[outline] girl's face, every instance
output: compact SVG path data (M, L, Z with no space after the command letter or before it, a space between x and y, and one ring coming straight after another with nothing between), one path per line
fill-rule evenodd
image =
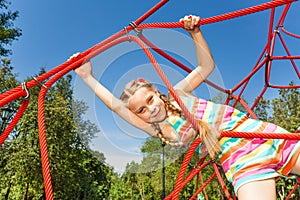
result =
M165 104L161 99L158 92L145 87L141 87L143 88L138 89L130 99L129 102L129 109L146 122L148 123L161 122L165 119L167 115L165 107Z

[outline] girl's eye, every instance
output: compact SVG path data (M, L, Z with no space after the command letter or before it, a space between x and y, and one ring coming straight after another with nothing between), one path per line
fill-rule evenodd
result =
M137 112L137 114L143 114L145 111L146 110L145 107L140 108Z
M153 101L153 96L152 96L148 99L148 103L151 104Z

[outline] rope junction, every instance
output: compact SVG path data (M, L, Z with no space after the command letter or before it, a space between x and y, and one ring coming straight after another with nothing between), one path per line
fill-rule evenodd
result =
M46 199L50 200L54 199L51 178L47 143L44 108L44 101L48 90L55 82L74 69L80 66L85 61L90 59L112 47L123 42L130 41L137 43L145 53L171 94L182 109L185 115L195 128L199 129L198 125L181 100L176 94L172 86L156 61L150 50L151 49L181 68L188 72L192 72L189 68L163 51L148 40L142 33L142 29L165 28L184 28L180 22L155 23L141 24L147 18L168 2L168 0L161 0L160 2L135 21L130 23L128 26L82 53L49 71L23 84L0 95L0 108L11 102L22 97L22 103L12 120L7 126L4 131L0 136L0 146L3 144L26 110L30 99L30 88L38 85L42 85L38 98L38 115L39 135L42 167ZM239 102L247 111L252 118L257 119L257 118L252 110L263 96L268 88L276 88L280 89L287 88L300 88L300 85L289 86L283 85L274 85L270 83L270 73L273 60L290 60L296 74L300 79L300 74L298 69L294 60L300 59L300 55L297 56L291 55L285 42L279 30L292 37L300 39L300 36L290 32L284 29L284 21L288 11L295 0L274 0L259 5L212 17L201 19L198 25L204 25L223 21L271 9L269 32L268 33L268 41L252 71L244 79L231 89L226 89L221 87L210 81L206 80L207 84L228 95L226 102L228 104L230 100L235 99L235 105ZM197 138L191 145L185 156L180 169L173 192L166 197L166 199L178 199L180 192L185 185L195 177L198 177L199 172L207 165L212 165L215 171L211 176L193 195L190 199L196 199L198 194L204 190L206 185L216 176L220 184L228 199L232 199L219 172L220 166L213 160L204 162L206 157L201 158L193 169L185 176L190 160L201 140ZM257 71L265 66L265 85L258 97L250 108L241 98L241 97L251 78ZM291 133L287 134L261 133L255 133L224 131L220 136L233 137L255 138L253 137L265 138L292 139L300 140L300 134ZM278 37L283 45L287 55L283 56L273 56L275 38ZM277 23L276 24L274 15L277 6L285 6ZM289 199L299 184L299 180L293 189L287 199ZM136 33L137 37L128 34L132 30ZM240 91L237 95L233 94L239 90Z

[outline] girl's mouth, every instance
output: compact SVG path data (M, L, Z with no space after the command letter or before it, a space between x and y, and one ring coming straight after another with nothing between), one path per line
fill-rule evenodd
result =
M158 116L161 110L160 108L157 108L158 111L152 116L154 118Z

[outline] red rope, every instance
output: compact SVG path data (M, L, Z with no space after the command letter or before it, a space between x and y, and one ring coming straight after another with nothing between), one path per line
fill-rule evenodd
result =
M54 200L52 185L50 172L50 168L48 156L48 150L46 138L46 128L44 120L44 97L46 93L47 89L44 87L42 87L38 99L38 116L39 136L41 153L42 169L43 174L45 191L46 199L50 200Z
M290 192L286 199L287 200L289 200L292 196L298 187L299 185L300 178L298 176L297 181L295 185L291 191Z
M299 39L300 39L300 35L298 35L288 31L285 29L284 28L282 25L280 28L280 30L286 34L296 38Z
M196 199L198 194L203 191L206 186L213 180L216 175L216 172L214 172L210 177L201 187L201 188L198 189L190 199L191 200L192 200Z
M67 61L66 62L43 74L37 77L38 81L34 80L27 82L27 88L29 89L33 87L41 82L44 82L45 80L58 73L65 68L81 58L84 57L88 60L96 56L97 49L98 49L116 39L127 33L127 31L130 31L134 29L131 25L127 25L126 29L127 30L123 29L115 34L97 44L79 55L77 58ZM2 94L0 94L0 108L8 102L12 101L22 96L19 91L22 91L22 86L19 86L6 92ZM160 8L162 6L169 1L167 0L163 0L157 4L147 12L134 22L137 26ZM82 64L78 63L77 67L78 67Z
M56 76L48 81L41 89L38 101L39 106L38 111L39 132L42 164L43 173L45 189L46 199L53 199L53 192L51 180L49 160L48 157L48 152L46 138L46 129L44 119L44 98L46 94L48 88L56 81L71 70L79 66L86 60L88 60L100 53L103 49L102 47L104 46L108 48L111 46L105 44L108 44L112 41L121 36L125 34L127 30L132 30L134 28L132 26L128 26L126 30L123 30L103 41L79 55L77 59L73 59L66 62L57 67L50 71L36 78L39 81L33 80L27 83L27 90L52 76L56 74ZM0 107L24 95L24 91L22 91L22 85L15 88L0 95ZM137 20L135 22L136 25L138 25L158 9L168 1L163 0L151 9ZM7 137L9 133L16 124L18 120L13 120L12 122L1 136L2 144ZM22 109L23 113L26 108ZM20 116L17 112L16 116Z
M185 156L183 161L181 165L180 171L179 171L175 185L174 190L171 196L169 197L172 199L178 199L180 190L182 189L181 185L183 181L184 175L186 171L186 169L188 165L193 154L200 143L201 141L201 139L197 138L191 145Z
M289 59L297 74L299 79L300 79L300 75L299 71L296 66L296 62L295 64L294 59L300 59L300 56L292 56L287 46L287 45L284 40L281 34L278 34L278 32L276 32L279 37L280 40L283 45L284 48L287 54L287 56L283 56L286 58L284 59ZM270 58L274 60L274 56L273 56ZM282 56L281 58L283 58Z
M142 22L167 2L167 0L163 0L134 22L137 27L130 25L124 29L115 34L82 53L77 57L68 61L45 73L39 76L34 80L27 82L27 90L50 78L41 89L38 100L38 116L41 154L46 197L48 199L53 199L53 193L51 180L46 137L46 132L44 110L44 99L48 88L65 74L78 67L84 62L92 58L107 49L121 42L127 41L128 37L119 38L134 29L159 28L181 28L182 24L178 22L163 23L141 24ZM200 20L199 25L201 25L218 22L258 12L293 2L296 0L277 0L244 9L221 15ZM181 100L177 96L169 81L160 68L149 50L142 41L134 37L129 37L135 42L140 45L146 54L172 95L194 127L198 128L198 125L190 114ZM187 179L183 180L189 162L195 150L201 141L197 138L191 146L184 159L176 181L176 185L171 197L177 199L180 191L187 182L199 171L194 169L187 177ZM259 133L251 133L239 132L225 131L220 135L228 137L243 137L248 138L259 137L268 138L299 139L299 134L293 134ZM1 107L14 100L27 95L21 85L0 95L0 107ZM0 137L0 144L1 146L26 109L29 101L25 100L22 104L12 121L7 127ZM240 95L236 97L232 93L245 83L269 60L265 59L261 64L258 63L252 72L239 84L231 90L226 90L206 80L206 82L221 91L225 92L240 101ZM141 35L138 36L148 45L163 56L187 71L192 71L149 42ZM282 88L268 83L270 69L269 67L266 75L267 87L273 87ZM292 56L289 54L286 58L274 57L272 59L299 59L299 56ZM272 37L269 37L268 44L265 49L266 51L270 50L270 42ZM288 9L289 5L285 9L284 15L280 23L283 23L284 18ZM216 172L223 189L224 185L220 176ZM293 64L297 74L300 75L297 67ZM244 106L247 110L247 105L243 102L241 102ZM297 88L300 86L292 86L289 88ZM217 170L216 164L212 166ZM262 97L265 90L261 94ZM288 35L295 36L293 34ZM228 195L225 190L226 195Z
M198 25L202 25L214 23L223 21L243 16L266 10L280 6L281 6L288 3L294 2L297 0L275 0L269 2L258 5L251 7L239 10L225 14L220 15L207 18L201 19ZM165 23L159 22L161 23L155 23L141 24L141 25L137 27L141 29L154 28L182 28L182 23L178 22L163 22Z
M216 163L214 163L216 162L212 163L212 165L214 169L215 173L216 171L217 177L218 178L220 185L221 183L221 187L225 194L228 199L229 200L231 200L232 199L230 194L226 187L226 186L223 180L219 171L219 169Z
M248 138L260 138L277 139L285 139L296 140L300 140L300 134L298 133L262 133L244 132L227 131L223 131L222 133L221 131L221 136L224 137L231 137Z
M27 107L29 102L29 100L24 100L21 105L14 117L2 134L0 136L0 146L2 146L2 145L9 135L18 122L20 118L21 118Z
M52 186L49 160L48 155L48 150L46 138L46 128L45 124L44 105L44 101L47 90L49 88L59 79L62 77L71 70L79 66L88 59L90 55L86 56L88 57L82 57L78 59L70 65L56 74L56 75L44 84L44 87L42 87L39 95L38 102L38 116L40 145L42 162L42 167L45 186L45 190L47 199L53 199L53 191ZM119 38L98 48L99 49L95 49L93 53L100 53L109 48L115 45L128 40L127 36L122 38Z

